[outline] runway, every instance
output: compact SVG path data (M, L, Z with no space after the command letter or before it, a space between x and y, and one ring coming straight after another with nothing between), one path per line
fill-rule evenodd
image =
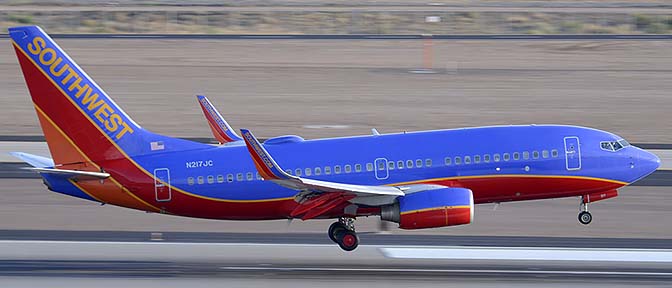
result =
M547 239L512 239L500 238L464 239L454 242L454 237L444 237L434 244L439 246L422 246L414 241L420 238L399 239L389 235L363 236L362 240L382 239L389 238L386 244L366 244L351 253L341 251L333 244L308 244L301 241L306 235L276 243L240 242L255 239L262 241L277 238L272 234L228 235L232 243L215 241L218 237L210 237L208 242L189 241L185 239L179 242L153 240L138 242L119 241L115 236L105 241L0 240L0 281L20 287L46 279L56 284L78 287L95 280L98 287L120 283L137 285L152 279L150 287L164 287L186 280L199 284L212 283L216 280L219 285L268 285L280 281L279 288L289 284L303 286L318 282L330 286L371 280L375 287L394 286L407 281L419 281L430 286L449 283L491 285L497 283L529 283L543 279L538 285L543 287L580 282L584 285L635 285L639 284L662 285L672 280L672 252L668 239L651 246L640 239L601 240L597 242L587 241L592 239L565 239L558 241ZM551 248L532 247L515 247L516 243L531 243L546 241ZM551 247L556 243L585 243L580 247ZM629 243L633 246L643 245L656 248L618 248L620 243ZM97 235L91 237L100 240L115 233ZM2 231L3 239L15 232ZM596 242L611 248L594 248ZM477 240L470 244L462 240ZM40 238L41 231L33 238ZM207 238L213 235L201 234Z

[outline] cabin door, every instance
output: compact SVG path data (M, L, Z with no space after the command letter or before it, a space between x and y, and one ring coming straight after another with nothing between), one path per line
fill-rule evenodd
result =
M565 137L564 139L566 162L566 170L581 170L581 157L579 137L573 136L571 137Z
M388 162L386 158L378 158L375 160L374 167L374 171L376 179L381 180L387 179L389 176L388 166L387 164Z
M156 202L166 202L170 201L172 196L171 192L170 179L170 173L168 168L159 168L154 170L154 177Z

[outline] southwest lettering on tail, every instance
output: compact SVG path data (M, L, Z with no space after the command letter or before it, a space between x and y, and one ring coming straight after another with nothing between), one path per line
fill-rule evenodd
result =
M41 64L50 67L44 70L54 81L58 83L61 88L70 92L69 96L73 98L92 120L98 122L100 127L110 132L118 140L127 134L134 134L134 129L116 112L112 106L103 99L98 93L94 91L87 79L78 74L69 64L63 63L63 59L52 47L47 47L47 43L44 38L37 36L31 42L27 44L28 51L37 58ZM60 81L56 80L62 77Z

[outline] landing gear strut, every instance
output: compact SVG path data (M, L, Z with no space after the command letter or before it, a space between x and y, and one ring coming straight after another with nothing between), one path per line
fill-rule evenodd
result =
M578 219L581 224L586 225L590 224L592 221L592 215L588 210L588 205L582 196L581 201L580 208L580 212L578 215Z
M347 251L351 251L357 248L359 241L359 239L355 231L354 222L354 218L341 217L338 222L331 224L328 230L328 235L331 240L339 245L341 249Z

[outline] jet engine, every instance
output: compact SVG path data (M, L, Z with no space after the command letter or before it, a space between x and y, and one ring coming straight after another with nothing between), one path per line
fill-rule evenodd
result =
M440 189L429 190L412 193L398 198L395 204L382 207L381 212L381 219L384 220L399 223L399 228L406 229L418 229L460 225L469 224L473 221L474 205L472 191L464 188L438 188Z

